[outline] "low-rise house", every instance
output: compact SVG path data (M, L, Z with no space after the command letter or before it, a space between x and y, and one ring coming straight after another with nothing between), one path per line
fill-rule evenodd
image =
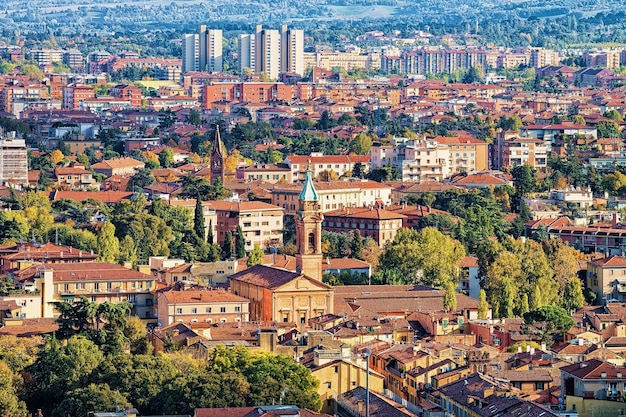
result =
M59 188L73 190L80 190L99 189L100 185L92 176L91 172L87 170L81 165L73 165L75 166L56 168L54 170L55 186Z
M561 368L561 400L569 409L574 407L578 410L583 410L592 406L605 412L613 411L616 415L622 407L623 394L626 390L626 369L598 359L593 359L566 366Z
M92 165L92 169L97 173L104 174L106 177L110 177L114 175L134 175L136 171L145 167L145 163L131 158L112 158L114 159L105 160Z

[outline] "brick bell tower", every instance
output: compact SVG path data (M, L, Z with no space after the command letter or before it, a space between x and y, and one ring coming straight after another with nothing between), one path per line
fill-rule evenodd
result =
M296 241L297 246L296 263L296 269L298 273L302 274L322 282L322 262L323 256L321 248L321 228L323 217L320 204L319 197L314 187L310 167L308 167L303 188L299 196L299 204L297 213L295 218L296 228Z

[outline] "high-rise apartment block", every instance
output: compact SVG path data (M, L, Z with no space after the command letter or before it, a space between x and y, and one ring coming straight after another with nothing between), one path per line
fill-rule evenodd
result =
M5 135L0 133L0 185L11 184L18 184L24 186L28 185L28 167L27 148L24 139L16 139L15 132L10 132Z
M300 29L288 29L287 25L283 25L280 32L281 36L281 73L295 73L301 75L304 73L304 60L303 56L304 52L304 31Z
M195 71L212 72L210 73L222 72L223 68L222 43L222 30L214 29L207 29L205 25L201 25L198 34L184 34L182 40L182 46L183 72Z
M277 79L280 73L295 73L303 76L304 70L304 34L302 30L288 29L286 25L282 26L281 30L263 29L261 25L257 25L254 34L244 34L239 36L239 65L241 74L248 70L254 73L264 73L272 79Z

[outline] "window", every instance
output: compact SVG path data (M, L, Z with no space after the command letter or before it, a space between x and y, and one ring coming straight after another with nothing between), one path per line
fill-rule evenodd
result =
M220 311L221 313L225 313L226 311L226 307L220 307Z
M177 314L182 314L183 312L182 308L177 308L176 311Z
M205 311L206 313L210 313L212 312L212 308L210 307L206 307Z
M544 388L544 382L536 382L535 385L536 390L543 390Z
M334 367L334 373L338 373L338 368L339 368L336 364Z
M328 389L330 389L332 385L332 382L331 381L327 381L326 384Z
M96 296L91 296L91 302L96 302Z
M191 311L192 314L197 314L197 308L192 308Z
M241 307L239 306L235 306L235 312L239 312L241 311Z

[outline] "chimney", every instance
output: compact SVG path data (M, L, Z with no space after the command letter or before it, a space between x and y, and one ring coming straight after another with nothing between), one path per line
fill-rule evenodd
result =
M613 213L612 214L612 226L614 229L617 225L617 213L615 212Z

